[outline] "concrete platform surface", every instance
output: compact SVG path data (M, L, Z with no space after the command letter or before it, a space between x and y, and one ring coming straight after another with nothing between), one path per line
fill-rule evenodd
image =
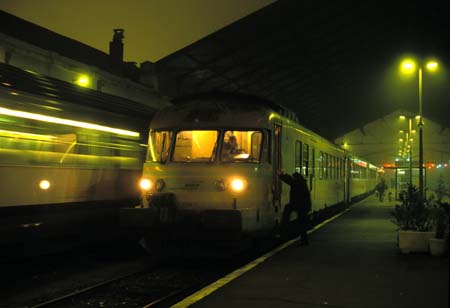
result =
M444 257L435 257L425 254L401 255L398 249L396 226L392 223L390 213L393 203L381 203L373 195L350 208L347 212L310 234L310 246L299 246L295 243L280 251L243 274L227 280L222 287L208 291L208 287L203 290L203 294L211 293L204 298L198 294L184 302L180 302L176 307L188 306L197 308L210 307L219 308L256 307L260 308L267 307L344 307L348 308L373 307L447 308L449 303L449 263L448 254Z

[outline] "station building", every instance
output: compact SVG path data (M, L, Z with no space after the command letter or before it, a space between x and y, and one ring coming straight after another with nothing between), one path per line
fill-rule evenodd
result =
M357 155L365 158L375 164L383 167L385 177L390 189L398 195L400 191L405 190L411 181L417 188L419 180L419 137L418 116L403 110L398 110L349 132L334 140L335 143ZM447 199L450 191L450 129L428 118L423 117L423 136L424 184L428 197L440 190L439 186L443 187Z
M157 82L153 74L151 63L146 63L142 69L134 62L123 62L124 46L123 40L125 33L125 29L112 29L113 34L112 39L109 43L110 49L108 54L79 42L2 11L0 11L0 62L70 83L120 97L158 109L169 104L167 97L161 96L157 88Z

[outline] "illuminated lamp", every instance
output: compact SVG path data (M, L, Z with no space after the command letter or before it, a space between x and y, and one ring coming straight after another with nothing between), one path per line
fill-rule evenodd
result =
M81 75L77 77L77 79L73 82L76 84L83 87L89 87L91 82L90 77L86 75Z
M230 183L230 188L235 192L242 192L246 187L244 180L237 178L233 179L232 179Z
M153 186L153 184L151 180L147 179L146 180L145 178L140 180L139 185L141 189L146 191L150 190Z
M49 189L51 185L49 181L47 180L41 180L39 183L39 187L41 190L45 190Z

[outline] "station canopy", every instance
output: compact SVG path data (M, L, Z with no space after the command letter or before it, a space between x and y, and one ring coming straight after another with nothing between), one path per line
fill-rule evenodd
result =
M424 72L423 95L423 115L447 127L447 118L450 113L450 94L449 75L445 73L450 68L449 23L443 4L434 3L426 4L420 1L370 2L360 1L315 1L281 0L274 3L154 63L160 92L174 98L200 92L219 91L248 93L271 100L296 112L301 124L332 141L346 133L400 109L418 114L418 87L417 78L402 78L398 73L398 62L405 53L412 53L421 59L429 55L435 56L440 64L440 71L432 76Z

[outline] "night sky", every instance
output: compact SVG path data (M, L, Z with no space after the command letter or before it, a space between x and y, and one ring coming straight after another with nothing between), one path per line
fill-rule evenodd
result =
M275 1L273 0L126 0L79 0L75 1L47 0L0 0L0 9L9 13L105 52L109 53L109 43L112 38L114 28L125 28L125 45L124 60L140 63L147 61L155 62L161 58L180 49L229 24Z

